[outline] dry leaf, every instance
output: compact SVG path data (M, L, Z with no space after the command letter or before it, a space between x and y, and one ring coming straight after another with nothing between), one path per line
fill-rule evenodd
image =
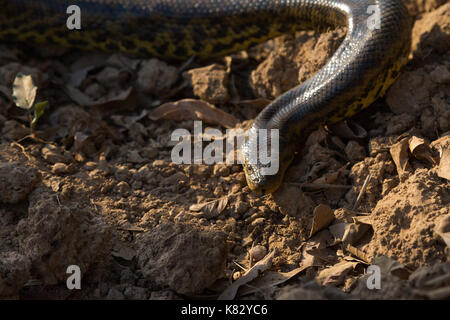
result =
M325 229L320 231L311 238L305 243L305 247L307 249L305 250L326 248L335 244L332 233L327 229Z
M314 234L328 226L334 219L334 215L332 210L329 206L322 204L320 204L314 208L313 219L311 231L309 237L312 237Z
M288 272L273 272L269 271L264 273L262 276L257 278L249 283L248 282L248 286L245 286L240 289L238 295L240 297L270 288L281 284L293 278L299 274L313 265L309 264L310 265L304 265Z
M343 283L346 275L350 272L354 270L354 269L360 262L348 261L342 261L334 265L319 272L318 276L315 278L318 282L325 286L337 286Z
M271 267L272 263L272 259L275 257L276 250L274 250L270 253L263 259L258 262L241 277L230 285L218 298L218 300L233 300L235 297L239 288L243 285L246 284L255 279L262 273Z
M435 161L432 155L431 149L424 139L416 136L412 136L409 140L409 149L416 159L427 162L431 165L435 165Z
M370 224L361 223L357 222L346 225L344 233L342 237L342 241L344 245L348 244L353 245L357 243L366 233L368 231L372 228Z
M305 243L302 246L302 259L301 264L304 265L313 265L311 264L318 265L323 264L321 260L316 259L316 256L309 253L317 250L324 249L330 246L334 245L335 242L333 236L328 229L325 229L320 231L311 238Z
M119 111L129 111L134 109L136 105L136 94L134 89L131 87L126 90L122 91L118 94L111 97L108 97L104 99L94 101L90 106L97 112L102 116L113 114Z
M189 210L192 211L197 212L202 211L202 212L198 214L193 214L198 217L202 216L209 217L215 217L222 213L225 208L228 204L229 196L226 196L219 199L203 203L198 204L194 204L189 207Z
M317 248L306 250L307 253L329 264L333 264L336 262L337 258L336 251L328 248Z
M69 85L65 85L65 91L74 102L81 106L93 107L95 111L99 113L103 116L112 114L118 111L127 110L131 110L135 108L136 102L136 97L135 90L131 87L125 90L114 96L105 98L100 100L93 100L87 95L81 91L79 89Z
M401 180L407 170L408 164L408 143L409 139L405 138L393 145L392 145L390 149L390 153L394 162L396 166L399 177L400 177Z
M213 105L202 100L190 99L184 99L176 102L165 103L154 110L150 113L149 118L154 121L162 119L166 120L168 119L177 121L190 120L201 120L209 124L220 125L226 128L233 128L238 122L236 118L230 114L218 109Z

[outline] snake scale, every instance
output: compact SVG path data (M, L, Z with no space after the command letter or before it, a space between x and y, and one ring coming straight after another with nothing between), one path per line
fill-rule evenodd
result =
M280 185L286 170L309 133L321 125L336 122L354 115L382 96L398 76L402 66L406 63L410 48L411 23L408 14L401 0L82 0L78 1L60 0L0 0L0 40L56 44L68 47L115 52L120 51L141 56L154 56L166 59L186 59L194 55L202 59L222 55L244 49L282 34L304 29L325 30L330 27L347 26L347 33L345 39L326 65L305 82L283 94L266 107L257 117L249 130L258 134L259 129L279 129L279 171L272 175L263 174L262 170L267 164L248 161L255 142L249 139L241 148L245 161L244 168L248 185L254 192L267 193L275 191ZM67 30L67 7L75 3L81 10L81 30ZM377 24L370 24L368 20L375 17ZM270 134L266 142L271 145Z

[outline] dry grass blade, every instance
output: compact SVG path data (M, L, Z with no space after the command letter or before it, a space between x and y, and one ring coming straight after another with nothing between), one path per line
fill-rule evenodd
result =
M220 125L226 128L233 128L238 122L236 118L230 114L218 109L213 105L205 101L193 99L184 99L174 102L165 103L154 110L150 113L149 118L154 121L161 120L173 120L177 121L190 120L201 120L207 123L215 125Z

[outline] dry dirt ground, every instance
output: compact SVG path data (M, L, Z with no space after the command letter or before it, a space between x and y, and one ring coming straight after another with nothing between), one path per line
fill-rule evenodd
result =
M411 0L406 2L414 21L412 51L409 62L399 79L382 99L344 125L318 130L308 139L307 147L290 168L282 188L273 195L257 196L248 189L241 165L178 165L171 162L171 133L179 127L193 131L193 120L202 120L204 125L222 130L234 127L245 128L268 101L308 78L323 65L342 41L346 30L336 29L322 34L303 32L273 40L246 51L212 61L202 62L193 59L182 64L168 64L156 59L138 60L119 55L94 54L54 48L0 44L0 297L27 299L183 299L187 298L290 299L389 299L393 298L436 299L450 297L450 265L448 261L450 236L450 4L437 0ZM26 112L16 107L11 98L12 81L18 72L32 75L38 89L37 101L48 100L50 104L31 136ZM82 290L67 290L68 265L79 265L82 276ZM381 273L381 289L368 290L367 283L376 284L367 268L375 264Z

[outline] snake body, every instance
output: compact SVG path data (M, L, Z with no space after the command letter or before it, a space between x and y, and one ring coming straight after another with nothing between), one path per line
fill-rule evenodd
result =
M244 169L249 187L256 192L270 193L276 190L280 185L286 170L308 134L321 125L336 122L354 115L382 96L399 75L400 68L406 63L410 47L410 19L401 0L82 0L78 1L62 0L0 0L0 41L42 42L84 49L108 51L119 51L142 56L154 56L166 59L186 59L194 55L203 58L218 56L244 49L282 34L304 29L323 30L331 26L347 26L347 34L340 46L326 65L305 82L281 95L263 110L254 121L249 131L258 135L261 129L279 129L279 169L276 174L267 175L262 172L267 165L258 161L249 161L253 152L259 148L251 138L243 145ZM69 30L66 24L68 16L67 8L74 3L81 9L81 30ZM271 146L270 134L265 142Z

